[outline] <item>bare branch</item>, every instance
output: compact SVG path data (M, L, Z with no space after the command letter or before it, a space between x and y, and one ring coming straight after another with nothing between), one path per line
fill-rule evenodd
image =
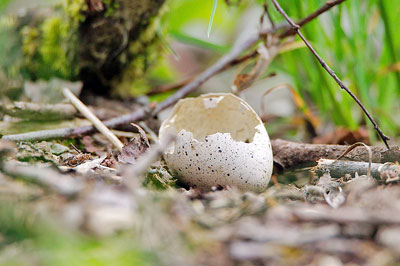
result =
M279 139L271 140L275 165L282 170L286 170L301 167L315 166L317 160L321 158L332 159L336 159L346 151L350 146L345 145L312 144L293 142ZM400 147L396 146L392 146L390 150L388 150L383 146L371 146L372 154L372 162L377 163L393 162L400 161ZM369 156L367 151L361 147L357 147L344 157L347 160L369 162Z
M336 0L334 1L328 1L321 7L306 17L297 22L296 24L301 27L318 17L335 6L340 4L347 0ZM288 37L288 36L296 34L296 32L293 28L289 28L281 34L280 35L279 37L282 38Z

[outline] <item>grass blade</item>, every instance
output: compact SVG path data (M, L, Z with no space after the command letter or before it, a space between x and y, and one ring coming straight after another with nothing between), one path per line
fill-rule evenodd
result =
M212 9L211 16L209 22L207 36L209 39L211 31L214 18L217 6L218 0L214 0Z

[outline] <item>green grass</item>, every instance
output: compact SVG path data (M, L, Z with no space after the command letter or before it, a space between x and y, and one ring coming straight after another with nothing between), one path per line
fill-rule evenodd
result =
M302 31L317 51L351 90L355 93L378 122L385 133L395 137L398 133L400 125L398 100L400 89L400 81L398 72L383 71L397 62L400 44L400 37L395 31L400 25L396 16L400 11L400 7L389 0L370 1L352 0L344 3L328 12L321 17L305 26ZM308 49L299 49L284 54L275 60L271 68L288 73L291 77L301 95L310 97L322 116L333 121L336 125L354 129L366 120L355 102L345 93L340 88L322 68ZM294 1L279 1L288 14L295 19L301 18L315 10L325 2L320 0ZM281 15L274 12L274 18L283 22ZM366 123L372 132L372 125L367 121Z
M400 121L397 117L400 113L400 109L398 101L400 93L400 70L394 71L389 68L399 62L400 34L397 33L400 23L398 16L400 12L400 6L389 0L349 0L330 10L301 29L303 33L317 51L331 67L340 78L356 95L370 112L385 133L392 137L399 135ZM301 96L306 99L323 121L354 130L364 123L370 130L372 140L377 139L371 124L358 106L348 94L343 91L321 66L308 49L301 48L283 54L277 57L267 71L282 72L290 76L294 86ZM175 0L171 6L171 13L180 15L169 18L169 32L175 40L196 46L205 48L213 52L226 53L230 43L222 45L191 37L190 33L184 33L185 27L193 21L203 21L205 30L207 23L211 22L210 17L215 1L189 1ZM235 27L235 22L243 10L259 2L259 9L264 1L254 1L247 0L237 7L228 7L223 3L218 6L214 18L213 31L217 31L222 29L226 32L232 32ZM310 0L304 1L280 0L279 2L289 16L295 20L302 18L314 11L324 4L327 0ZM271 14L276 22L285 22L282 16L275 10L273 6L269 5ZM230 17L226 16L224 9L236 15Z

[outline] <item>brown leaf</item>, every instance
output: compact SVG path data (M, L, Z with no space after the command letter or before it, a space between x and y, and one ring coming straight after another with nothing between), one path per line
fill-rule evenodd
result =
M130 164L134 164L138 157L148 149L150 145L147 137L146 134L142 128L137 125L133 124L131 125L135 126L138 129L140 136L139 138L133 138L128 144L124 145L121 152L118 156L118 161L122 163Z

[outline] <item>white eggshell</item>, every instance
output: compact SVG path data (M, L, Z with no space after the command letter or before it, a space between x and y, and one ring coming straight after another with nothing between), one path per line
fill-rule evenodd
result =
M231 94L207 94L194 98L189 98L181 100L177 103L170 117L162 123L159 134L161 142L166 141L166 136L171 134L176 135L175 142L170 144L164 155L167 165L178 177L180 181L190 186L206 190L214 186L235 186L243 190L261 191L266 188L271 177L273 165L272 150L268 134L261 120L251 107L243 100Z

